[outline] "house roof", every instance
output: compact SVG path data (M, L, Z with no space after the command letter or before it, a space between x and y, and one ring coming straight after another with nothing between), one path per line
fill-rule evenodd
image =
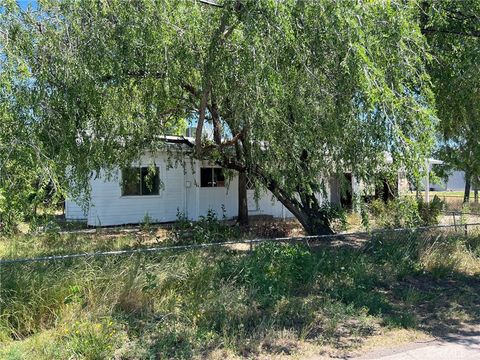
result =
M191 147L194 147L195 143L195 139L191 137L180 136L166 135L161 138L167 142L167 143L178 144L185 144Z

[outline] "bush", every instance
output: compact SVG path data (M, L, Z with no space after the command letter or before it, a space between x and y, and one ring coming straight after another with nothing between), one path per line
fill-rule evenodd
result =
M177 212L177 220L173 227L170 239L171 242L176 245L195 244L227 241L239 238L240 236L240 229L236 226L232 226L218 220L216 212L211 209L209 209L206 216L200 216L199 221L192 221L187 218L183 212Z
M440 199L436 194L433 199L428 203L424 202L423 198L418 199L418 205L419 215L422 221L422 224L425 226L438 225L438 219L446 203Z
M370 213L373 217L378 225L383 228L408 228L434 225L438 224L438 218L445 203L436 195L430 203L425 203L422 198L418 199L413 197L406 196L391 200L385 203L378 199L373 201L369 206Z

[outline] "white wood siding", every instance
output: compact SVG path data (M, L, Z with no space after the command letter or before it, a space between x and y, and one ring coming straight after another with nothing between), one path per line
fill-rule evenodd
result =
M70 199L66 199L65 202L65 216L67 220L86 220L88 216L88 214L74 201Z
M236 217L238 213L238 180L236 176L228 181L225 187L200 188L200 166L209 166L206 162L193 161L193 168L188 160L185 169L181 166L167 169L167 154L160 153L154 156L145 156L138 162L131 166L149 166L154 162L159 169L162 186L158 195L146 196L121 196L121 171L117 169L112 179L107 179L102 172L99 177L91 180L91 201L88 212L88 216L82 215L87 218L89 226L104 226L142 223L147 215L155 222L169 222L177 220L177 211L183 212L189 219L196 220L201 216L206 215L209 209L213 209L221 220L224 208L226 218ZM260 194L257 211L251 211L251 215L269 215L279 218L289 218L293 216L280 202L275 199L269 191L265 191ZM67 199L66 217L72 219L80 216L78 211L79 207Z

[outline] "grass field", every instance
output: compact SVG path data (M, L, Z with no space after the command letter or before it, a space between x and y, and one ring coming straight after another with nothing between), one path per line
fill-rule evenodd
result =
M401 339L408 340L455 329L480 317L480 303L477 295L480 291L480 236L471 236L406 233L373 238L359 249L348 244L322 245L309 248L302 245L262 244L252 252L229 249L72 260L59 262L6 265L0 266L0 359L52 359L245 358L294 358L305 354L344 355L366 346ZM19 236L0 239L0 252L11 257L60 252L134 246L137 241L133 236L66 235L51 234L42 236Z

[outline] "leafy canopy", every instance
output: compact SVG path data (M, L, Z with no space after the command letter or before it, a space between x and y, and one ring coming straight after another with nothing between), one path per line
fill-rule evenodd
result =
M371 180L384 164L386 151L392 155L395 163L388 169L393 171L402 166L415 173L432 144L431 135L434 124L429 78L425 69L425 42L417 23L417 2L391 1L382 2L266 0L218 1L220 8L191 0L134 1L46 1L39 1L36 9L22 10L12 1L4 2L0 26L2 37L2 75L11 74L7 82L14 87L9 95L2 97L2 106L16 105L8 111L14 124L3 143L23 132L52 161L57 172L69 168L64 185L78 184L77 195L93 172L128 163L146 150L156 150L164 146L159 135L170 134L185 126L185 118L205 116L206 122L220 121L223 138L242 139L222 145L204 138L198 156L232 165L261 172L262 176L282 185L284 194L294 199L298 191L312 193L319 190L317 177L352 170L357 177Z

